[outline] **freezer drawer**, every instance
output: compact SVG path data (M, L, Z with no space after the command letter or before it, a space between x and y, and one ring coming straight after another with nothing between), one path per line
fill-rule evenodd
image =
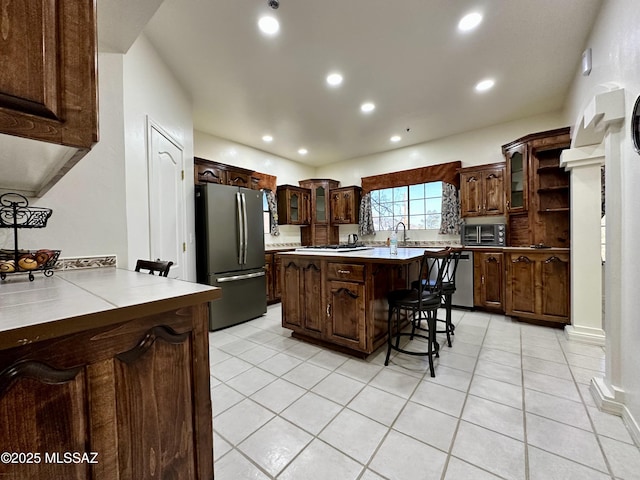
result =
M244 271L221 274L213 274L209 276L209 284L222 288L222 298L210 303L210 316L209 329L212 331L231 326L260 316L266 313L267 302L266 295L266 280L264 268L248 272Z

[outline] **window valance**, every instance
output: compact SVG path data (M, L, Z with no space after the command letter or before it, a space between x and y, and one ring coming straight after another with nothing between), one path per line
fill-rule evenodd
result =
M459 176L458 169L461 168L461 161L457 161L436 165L423 167L361 178L361 183L364 194L380 189L387 188L439 181L451 184L459 189Z

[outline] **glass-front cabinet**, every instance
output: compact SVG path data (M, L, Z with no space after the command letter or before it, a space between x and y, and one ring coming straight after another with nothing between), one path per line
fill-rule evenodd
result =
M323 186L317 186L314 191L315 199L315 204L316 208L315 213L315 223L323 224L328 222L327 207L327 192Z
M308 225L310 221L310 190L290 185L283 185L277 187L277 198L278 224L303 225Z
M514 213L522 211L527 211L528 207L528 168L526 150L526 144L517 144L504 149L504 153L506 161L507 177L507 181L505 187L507 199L507 207L508 213Z

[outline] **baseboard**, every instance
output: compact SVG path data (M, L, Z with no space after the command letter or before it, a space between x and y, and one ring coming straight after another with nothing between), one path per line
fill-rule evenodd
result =
M640 426L627 407L621 400L624 396L624 392L619 390L614 392L607 386L602 378L592 378L590 385L590 391L597 406L602 411L620 416L627 427L634 442L640 449Z
M582 343L600 346L605 346L605 339L606 339L604 330L584 327L575 327L572 325L567 325L565 328L565 334L568 340L570 340Z

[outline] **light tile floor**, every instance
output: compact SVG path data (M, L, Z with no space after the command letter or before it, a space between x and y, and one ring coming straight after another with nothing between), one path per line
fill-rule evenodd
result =
M211 386L214 415L215 480L270 479L295 480L471 480L498 479L531 480L592 480L640 478L640 453L620 417L598 411L589 392L589 380L604 371L604 351L600 347L568 343L561 330L519 323L504 316L454 310L456 329L452 349L442 345L440 358L436 360L436 378L430 378L425 358L395 354L389 366L384 368L384 347L364 361L291 339L290 332L280 326L281 307L275 304L260 318L210 335Z

